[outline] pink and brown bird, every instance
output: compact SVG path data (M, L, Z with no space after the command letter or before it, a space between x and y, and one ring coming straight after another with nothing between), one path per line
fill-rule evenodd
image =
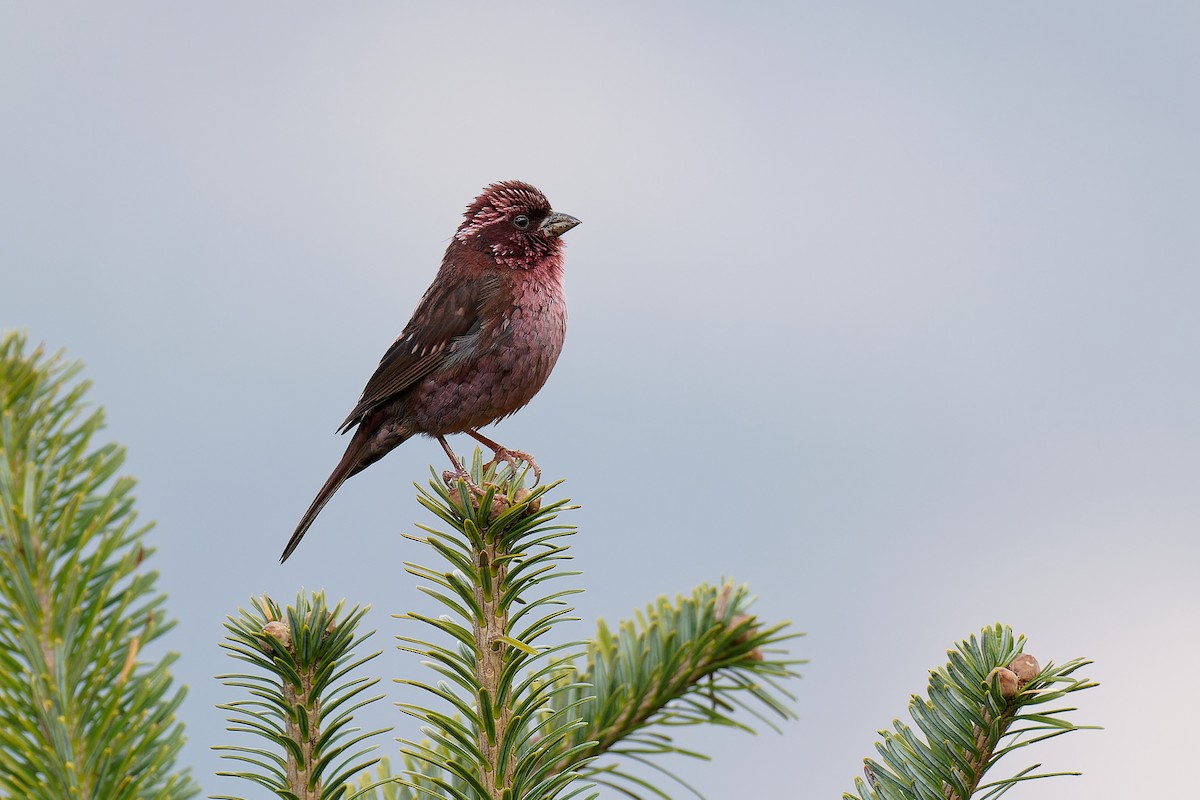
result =
M436 438L451 459L458 477L468 476L444 438L449 434L466 432L494 451L497 460L528 462L537 476L541 471L527 454L506 449L478 433L478 428L510 415L527 404L544 385L561 351L565 335L566 305L563 283L563 234L580 223L575 217L555 212L539 189L518 180L490 184L469 206L443 258L440 269L402 333L386 352L339 432L355 429L346 451L300 521L281 557L281 563L291 555L326 503L346 480L374 463L409 438L419 433Z

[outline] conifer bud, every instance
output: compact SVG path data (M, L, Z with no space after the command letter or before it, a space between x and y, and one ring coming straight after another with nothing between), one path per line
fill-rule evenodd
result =
M262 633L270 636L275 639L286 648L290 649L291 645L291 635L290 628L286 623L279 621L270 621L262 629Z
M1003 667L997 667L991 671L988 676L988 684L990 685L998 682L1000 688L1001 696L1006 700L1012 700L1017 694L1019 690L1019 684L1017 676L1013 671Z
M533 491L524 487L520 487L515 493L515 502L518 504L525 503ZM535 514L540 510L541 504L540 497L530 501L526 510L526 515L531 515Z
M737 614L729 621L727 625L730 629L737 629L744 626L744 630L734 638L735 643L739 644L743 644L758 633L758 626L755 624L746 624L756 621L752 615L744 614ZM750 660L759 661L763 660L763 654L759 648L754 648L744 656Z
M1014 659L1010 664L1008 668L1015 673L1022 687L1027 684L1037 676L1040 671L1040 666L1036 658L1028 654L1021 654Z

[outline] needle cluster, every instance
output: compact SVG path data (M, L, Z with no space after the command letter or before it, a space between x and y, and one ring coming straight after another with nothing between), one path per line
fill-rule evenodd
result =
M997 624L968 639L949 652L948 665L931 672L927 697L913 696L908 708L921 734L897 719L891 731L881 731L882 740L875 745L882 760L866 759L863 778L855 779L856 794L845 793L846 800L987 800L998 797L1020 782L1070 773L1037 773L1038 763L1006 778L984 783L985 776L1004 755L1041 741L1084 728L1064 717L1075 708L1050 706L1068 695L1097 685L1073 674L1090 662L1080 659L1039 668L1037 660L1024 653L1025 639L1007 626Z
M219 707L231 714L229 731L258 738L259 746L218 746L223 758L249 765L247 770L218 773L254 782L282 797L298 800L338 800L349 795L348 782L380 760L368 756L376 747L366 743L388 729L363 732L352 726L353 713L383 696L364 696L380 679L357 674L362 666L379 655L379 651L360 658L354 652L372 633L359 636L356 629L367 608L328 607L323 593L299 594L294 605L282 608L269 597L254 598L251 609L226 620L227 637L221 646L235 659L249 664L254 671L218 676L227 685L251 696ZM240 800L223 794L218 800Z
M174 766L185 737L175 715L185 693L173 686L169 669L176 655L147 659L146 649L174 626L164 610L166 597L156 589L156 574L144 567L152 552L142 542L150 526L137 524L132 478L120 476L126 452L114 444L95 445L94 439L105 423L102 411L86 407L87 381L74 381L82 366L36 348L27 352L22 334L0 336L0 797L39 799L86 798L181 800L199 791L188 772Z
M568 709L554 709L554 698L568 689L553 679L562 666L551 657L578 648L578 644L538 645L572 611L564 599L579 589L550 590L551 582L576 574L563 569L567 547L561 541L575 532L573 527L554 523L568 499L543 504L544 495L558 484L526 490L511 469L484 469L477 450L472 471L477 482L487 488L480 496L459 480L451 489L435 478L428 491L420 490L420 502L450 527L450 533L423 526L424 537L413 537L433 549L446 564L439 570L407 562L406 570L422 581L421 589L451 612L443 616L403 615L441 633L437 641L401 636L402 648L420 654L444 682L401 681L420 688L447 704L453 713L408 703L400 707L421 721L429 742L404 742L404 753L443 772L439 777L422 770L408 775L413 788L456 800L544 798L558 795L577 775L560 767L564 753L571 757L589 745L569 745L571 734L584 724Z

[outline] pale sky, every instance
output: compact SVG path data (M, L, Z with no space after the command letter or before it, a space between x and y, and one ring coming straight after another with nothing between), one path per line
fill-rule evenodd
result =
M333 433L428 284L465 205L493 180L526 179L584 224L565 237L570 320L565 351L548 385L526 410L485 433L531 454L577 503L574 566L582 571L577 638L651 600L729 576L752 587L762 619L795 623L804 679L792 684L800 720L753 737L731 731L682 731L678 741L715 759L673 765L709 797L840 797L875 741L957 641L998 620L1015 626L1041 661L1089 657L1100 687L1077 696L1077 720L1106 730L1073 734L1011 756L1010 770L1036 762L1085 775L1015 788L1010 798L1157 797L1187 782L1199 704L1185 677L1199 658L1200 280L1198 276L1200 7L1193 3L659 4L3 3L0 17L0 323L85 361L112 440L126 445L160 580L179 625L164 645L183 654L174 675L189 688L185 755L207 794L252 791L221 779L211 746L231 742L215 704L234 698L211 677L234 666L218 648L223 617L263 590L286 601L302 586L370 605L384 677L414 677L421 668L392 648L399 613L423 603L400 562L428 556L400 534L428 521L410 488L445 461L435 442L415 439L342 489L285 567L276 558L346 441ZM412 720L382 703L364 724L414 736Z

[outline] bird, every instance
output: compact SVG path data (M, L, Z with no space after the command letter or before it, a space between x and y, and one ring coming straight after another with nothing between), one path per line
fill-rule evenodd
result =
M538 479L541 470L529 454L505 448L478 432L478 428L507 417L526 405L545 384L563 348L567 314L563 280L563 234L580 224L579 218L554 211L542 192L528 183L512 180L490 184L468 205L434 278L402 332L386 351L355 406L337 431L353 433L344 454L304 514L281 555L281 564L292 554L321 511L342 484L418 433L437 439L455 467L453 475L470 483L469 475L444 439L448 434L467 433L494 452L494 461L527 462Z

